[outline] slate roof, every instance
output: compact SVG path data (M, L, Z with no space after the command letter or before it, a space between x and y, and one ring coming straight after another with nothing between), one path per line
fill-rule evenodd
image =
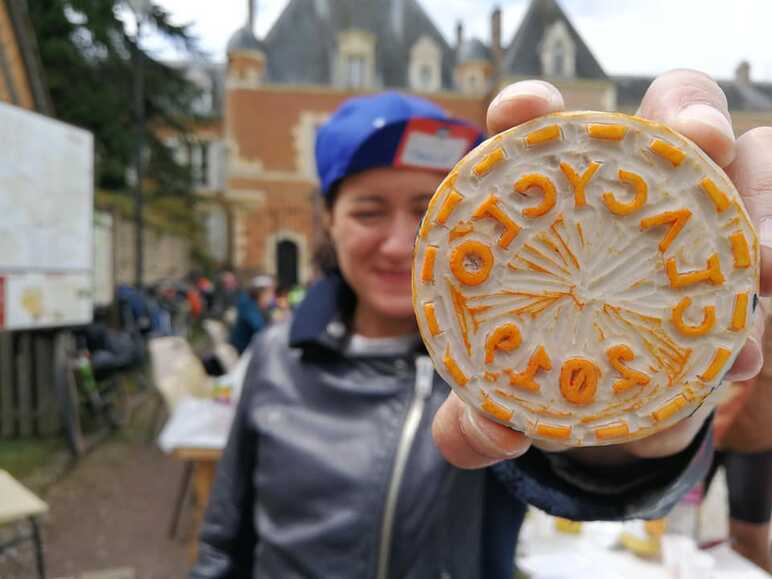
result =
M562 19L576 47L576 57L575 74L576 78L597 79L607 79L606 74L570 21L558 3L554 0L533 0L530 5L511 43L504 56L503 67L504 74L532 76L543 76L540 54L540 48L545 32L556 22Z
M269 83L332 85L338 33L353 28L362 29L376 36L376 83L379 88L404 88L408 86L408 66L410 49L418 39L425 35L437 42L442 51L442 83L445 90L454 88L452 71L456 63L471 59L491 59L491 49L485 43L475 38L465 40L458 49L451 48L431 19L416 0L291 0L264 40L260 41L246 27L236 31L228 46L262 50L267 56L267 79ZM546 30L559 20L563 21L576 46L576 78L611 80L617 86L617 103L619 108L636 108L653 78L644 76L607 76L556 0L532 0L511 43L505 50L502 66L504 74L538 77L543 76L539 49ZM718 81L727 96L730 110L753 111L772 111L772 83L754 83L747 85L730 81ZM24 0L3 0L12 3Z
M254 33L246 26L239 29L232 35L227 44L226 52L245 50L258 51L265 52L265 44L258 40Z
M652 77L634 76L616 76L612 77L617 89L617 106L620 108L637 108L648 87L654 79Z
M754 83L749 86L730 80L719 80L717 82L726 95L730 111L772 111L772 83ZM619 108L637 108L648 87L654 79L650 77L638 76L617 76L612 78L617 88L617 104Z
M491 51L483 42L476 38L470 38L472 39L464 40L458 48L456 54L456 62L460 63L472 60L491 60Z
M376 86L383 88L404 87L408 85L408 64L411 47L423 36L429 36L442 50L442 85L446 89L452 88L453 51L430 18L416 0L291 0L265 38L268 61L267 73L269 82L330 85L334 80L333 75L338 33L353 28L365 30L376 37L375 49L376 57L375 68Z

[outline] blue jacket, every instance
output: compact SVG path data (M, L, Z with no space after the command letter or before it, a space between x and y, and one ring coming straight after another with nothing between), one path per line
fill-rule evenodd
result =
M236 306L237 308L237 318L231 333L230 341L240 354L246 350L254 335L264 329L266 325L266 321L255 300L251 298L247 292L243 291L239 294Z
M347 334L343 321L354 297L340 278L330 277L315 285L299 308L291 325L274 326L253 342L253 356L228 444L218 471L202 529L199 559L190 578L213 579L260 577L397 577L512 578L514 548L526 501L553 514L580 520L663 516L707 470L713 446L705 428L686 451L667 459L645 461L620 469L583 467L569 463L566 457L533 449L520 458L482 471L462 471L446 463L432 443L430 424L450 389L437 375L422 388L414 370L416 361L426 355L422 350L399 356L354 357L346 352Z

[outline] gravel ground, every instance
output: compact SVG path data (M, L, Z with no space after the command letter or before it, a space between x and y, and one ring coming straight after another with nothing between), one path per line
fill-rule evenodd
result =
M54 484L50 486L44 497L51 510L44 520L43 531L47 576L54 579L176 579L185 577L189 564L186 540L190 534L190 507L182 518L179 539L169 539L167 532L174 501L182 475L182 464L166 456L152 443L146 443L147 428L139 416L132 427L110 437L81 460ZM35 576L32 549L26 545L13 554L20 562L0 558L0 578L5 579L24 579Z

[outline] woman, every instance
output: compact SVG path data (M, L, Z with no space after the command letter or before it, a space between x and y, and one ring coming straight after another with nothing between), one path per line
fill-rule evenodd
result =
M334 249L335 267L311 289L290 324L271 328L252 344L253 360L203 525L198 563L190 576L195 579L247 577L378 577L511 577L514 544L523 511L519 498L559 515L579 519L662 516L706 472L712 451L705 408L669 431L638 442L615 447L558 453L536 449L522 436L465 409L433 371L419 341L411 302L410 273L414 235L429 198L457 157L436 154L447 147L420 148L440 131L465 141L467 150L480 138L478 133L422 99L390 93L349 100L318 133L317 165L326 206L325 224ZM670 123L693 138L722 165L732 158L735 144L726 119L726 101L717 85L702 75L683 71L664 76L653 84L642 105L642 114ZM564 107L559 92L547 83L531 81L511 85L492 103L488 118L492 133ZM760 365L758 348L751 342L735 365L734 376L751 376ZM484 467L498 462L496 477Z

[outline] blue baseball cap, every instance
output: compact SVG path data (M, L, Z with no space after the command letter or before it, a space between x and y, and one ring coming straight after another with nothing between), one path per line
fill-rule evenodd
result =
M449 117L440 107L425 99L396 92L390 91L377 94L351 98L344 102L328 121L319 128L316 139L315 156L322 194L327 197L339 181L345 177L371 168L392 166L416 168L439 172L447 172L469 151L482 141L484 135L480 129L465 121Z

